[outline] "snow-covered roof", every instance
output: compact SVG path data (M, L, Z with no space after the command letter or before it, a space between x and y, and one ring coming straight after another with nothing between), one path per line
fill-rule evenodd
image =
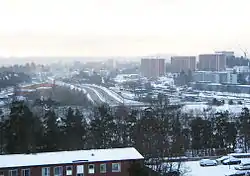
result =
M103 149L83 150L71 151L51 152L32 154L18 154L4 155L0 155L0 168L15 167L34 166L47 165L62 164L66 164L78 162L90 162L109 161L132 160L139 159L143 159L143 157L136 149L131 147L132 148L123 148Z

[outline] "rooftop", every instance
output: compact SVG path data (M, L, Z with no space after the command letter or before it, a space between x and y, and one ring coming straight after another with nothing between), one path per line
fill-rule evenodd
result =
M4 155L0 155L0 168L14 167L29 166L52 165L57 164L66 164L78 162L92 162L105 161L126 160L143 159L143 157L136 149L131 147L132 148L123 148L103 149L83 150L71 151L51 152L32 154L18 154Z

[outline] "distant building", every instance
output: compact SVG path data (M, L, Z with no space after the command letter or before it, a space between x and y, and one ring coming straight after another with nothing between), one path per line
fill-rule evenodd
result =
M165 59L155 58L142 58L141 61L141 72L142 76L150 78L154 78L156 77L163 76L165 73Z
M236 74L232 72L221 72L203 71L197 71L193 73L193 81L196 82L210 83L231 84L237 84L237 74Z
M238 81L238 75L233 73L227 72L218 72L219 77L220 81L220 83L225 84L236 84L238 83L237 79Z
M193 71L195 71L196 67L196 57L194 56L175 56L171 57L171 72L177 73L182 71L187 72L190 70Z
M226 64L226 55L222 54L202 54L198 56L200 57L199 58L198 69L202 71L221 71L225 70L227 65Z
M218 83L220 82L219 77L219 76L216 72L208 71L197 71L192 74L193 78L193 81L196 82L201 82L214 83Z
M250 72L250 68L247 66L234 66L233 69L236 73L249 73Z
M134 148L116 148L112 149L104 149L88 150L68 151L52 152L32 154L0 155L0 176L16 176L20 175L25 176L48 176L52 175L57 176L90 176L88 175L97 176L101 175L110 176L130 176L129 170L130 166L134 163L140 163L144 159L142 155Z
M228 68L232 68L233 66L238 65L237 60L236 58L235 60L235 56L233 51L216 51L215 54L218 54L225 55L226 59L226 65Z
M215 54L221 54L226 56L227 57L234 57L234 52L232 51L216 51Z
M114 59L108 59L108 60L104 62L105 68L111 69L115 69L116 67L116 60Z

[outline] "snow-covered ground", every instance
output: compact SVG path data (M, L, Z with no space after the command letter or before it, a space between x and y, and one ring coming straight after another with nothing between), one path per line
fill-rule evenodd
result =
M135 96L135 94L128 91L118 89L120 88L118 87L110 87L109 89L113 91L118 94L120 94L123 98L131 100L134 100Z
M138 74L120 74L118 75L114 78L114 80L115 82L120 83L126 82L129 81L135 81L141 78L140 77Z
M131 93L127 91L121 91L121 96L122 96L127 99L132 100L135 98L135 94Z
M237 114L241 113L242 109L243 108L245 107L250 109L250 104L242 105L231 105L225 104L221 106L211 106L204 104L197 104L193 103L191 104L187 104L183 106L182 110L185 112L192 112L190 111L197 112L201 112L205 109L209 109L207 108L211 107L213 111L218 112L223 112L227 110L228 112L229 110L229 113Z
M187 171L185 175L190 176L224 176L228 174L232 174L238 171L233 168L237 165L231 165L230 167L226 165L222 165L206 167L202 167L199 165L199 161L191 161L183 163L183 168ZM246 159L241 159L242 162L250 162L250 158Z
M151 85L154 87L163 87L169 85L173 86L174 84L174 79L170 77L158 77L160 78Z

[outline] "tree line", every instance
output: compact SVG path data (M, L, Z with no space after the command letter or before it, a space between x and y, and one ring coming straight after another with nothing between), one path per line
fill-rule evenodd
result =
M2 116L1 127L1 148L2 154L7 153L30 153L48 151L73 150L82 149L124 147L132 146L136 148L146 157L169 156L182 156L188 153L194 156L203 155L219 155L231 152L238 147L242 147L244 151L248 151L250 144L250 114L249 109L243 107L241 115L236 118L231 117L228 112L224 112L201 116L196 117L191 114L182 114L178 106L173 107L168 105L151 107L143 110L130 109L124 106L120 106L115 109L105 105L93 108L90 113L84 113L77 109L73 109L69 107L63 117L58 117L53 108L48 109L41 115L33 112L31 107L23 102L13 102L10 107L10 113L6 116Z
M30 76L29 76L24 73L8 72L0 72L0 89L6 88L11 86L15 86L21 83L28 82L32 81L31 80Z

